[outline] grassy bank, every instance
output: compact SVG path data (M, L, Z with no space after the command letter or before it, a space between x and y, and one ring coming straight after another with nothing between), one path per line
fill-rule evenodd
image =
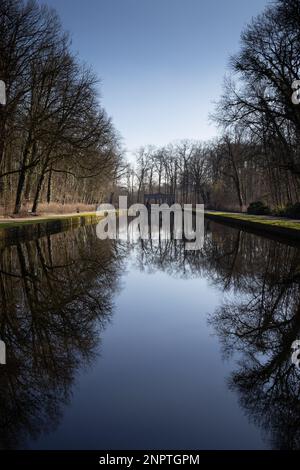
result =
M205 216L215 221L226 222L241 227L256 229L257 231L271 233L282 236L290 237L295 239L300 240L300 222L290 219L279 218L267 216L260 216L244 214L220 212L218 211L205 211Z
M32 225L44 223L61 220L76 221L83 217L97 217L95 212L81 212L83 213L61 214L56 214L50 215L50 214L38 216L33 216L24 218L20 217L21 218L6 219L0 220L0 230L3 229L23 226L26 225Z

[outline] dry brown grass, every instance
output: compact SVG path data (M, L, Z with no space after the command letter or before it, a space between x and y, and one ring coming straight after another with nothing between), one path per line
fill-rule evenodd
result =
M83 203L73 204L66 204L52 203L48 204L46 203L41 203L38 207L37 215L50 214L65 214L81 212L93 212L97 209L96 205L82 204ZM0 206L0 217L11 217L13 213L13 207L8 207ZM22 208L18 216L14 216L14 218L18 218L31 217L32 215L26 207L22 207Z
M79 203L77 204L64 204L64 205L57 203L52 203L48 204L40 204L38 208L38 213L40 214L44 213L45 214L60 214L82 212L92 212L96 210L96 205L91 205Z

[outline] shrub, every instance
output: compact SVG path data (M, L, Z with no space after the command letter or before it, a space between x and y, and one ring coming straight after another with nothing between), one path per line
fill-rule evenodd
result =
M249 205L247 210L248 214L259 215L269 215L271 211L270 212L270 208L262 202L260 201L255 201L257 202L253 202Z
M272 211L273 216L286 217L286 208L287 210L286 206L278 205L280 206L276 206Z
M286 207L285 214L286 217L296 219L300 219L300 202L298 202L292 205L289 205Z

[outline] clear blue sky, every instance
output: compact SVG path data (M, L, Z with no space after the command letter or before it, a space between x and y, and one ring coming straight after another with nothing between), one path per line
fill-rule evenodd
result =
M183 138L208 139L216 135L216 128L208 123L208 115L213 109L213 102L220 94L224 75L227 69L229 55L238 49L240 33L244 25L254 16L263 10L268 0L48 0L39 0L57 9L64 26L71 34L73 41L73 47L82 60L90 64L102 80L102 102L123 137L125 147L131 152L141 145L164 145L170 141Z

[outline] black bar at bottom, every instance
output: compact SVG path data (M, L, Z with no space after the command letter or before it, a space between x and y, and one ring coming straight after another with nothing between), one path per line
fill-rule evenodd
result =
M275 462L286 466L288 462L296 460L298 464L300 455L299 451L195 451L147 451L65 451L7 451L5 450L0 452L1 468L9 468L12 466L19 468L51 468L56 470L55 466L60 466L68 468L107 468L133 469L145 466L169 467L172 465L183 465L191 467L198 467L207 464L222 464L222 466L227 463L240 465L247 464L266 463Z

